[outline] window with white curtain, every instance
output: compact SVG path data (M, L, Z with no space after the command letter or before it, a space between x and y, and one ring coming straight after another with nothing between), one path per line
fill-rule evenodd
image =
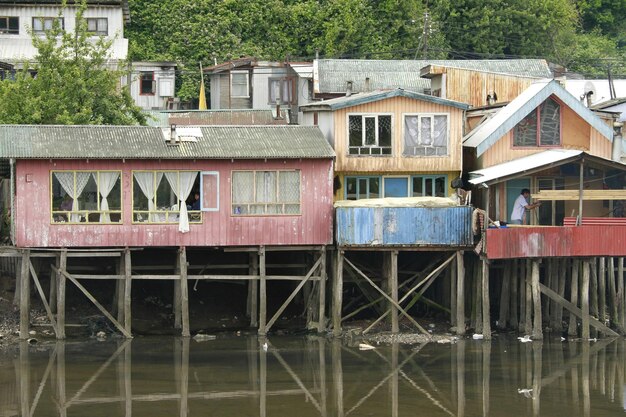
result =
M52 223L122 223L121 193L121 171L51 171L51 208Z
M133 187L132 191L133 203L133 223L179 223L181 232L188 232L187 223L201 223L202 219L200 203L195 204L195 194L200 195L200 176L198 171L133 171Z
M448 155L448 114L416 114L414 115L405 115L404 120L404 145L403 156L444 156Z
M289 104L293 102L293 98L294 84L295 80L292 78L270 78L268 82L269 84L269 90L268 94L269 100L269 104L272 105L277 103L282 104Z
M238 97L245 98L249 97L249 72L246 70L236 70L231 72L231 97Z
M238 216L271 215L298 215L301 211L301 185L300 170L290 171L283 170L279 171L232 171L232 215Z

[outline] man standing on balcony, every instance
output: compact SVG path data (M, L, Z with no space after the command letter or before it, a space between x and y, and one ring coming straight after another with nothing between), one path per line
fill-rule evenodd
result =
M542 203L538 202L529 204L528 200L530 196L530 189L523 188L520 195L514 202L512 211L511 216L511 224L516 224L520 225L525 224L525 210L531 210L537 207Z

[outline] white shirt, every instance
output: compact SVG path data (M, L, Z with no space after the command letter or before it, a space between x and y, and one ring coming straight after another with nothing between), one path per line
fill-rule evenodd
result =
M511 220L522 220L524 215L526 206L529 205L529 204L523 194L520 194L515 201L513 205L513 209L511 215Z

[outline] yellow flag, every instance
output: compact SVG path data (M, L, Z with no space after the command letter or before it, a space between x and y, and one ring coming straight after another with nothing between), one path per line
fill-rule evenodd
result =
M199 99L199 104L198 109L201 110L207 110L207 106L205 93L205 89L204 80L202 79L200 88Z

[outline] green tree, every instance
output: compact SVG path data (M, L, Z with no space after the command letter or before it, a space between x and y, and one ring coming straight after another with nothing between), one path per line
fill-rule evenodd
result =
M26 71L19 72L14 80L0 81L0 123L13 124L114 124L118 125L145 124L146 120L140 108L135 105L127 89L120 86L120 79L124 72L117 68L110 68L107 63L112 41L101 37L96 40L88 33L86 20L83 16L86 9L86 1L82 0L78 5L76 17L76 30L72 32L65 32L57 20L52 28L42 37L31 34L33 44L38 51L33 64L23 63L23 69L31 68L37 73L34 78Z

